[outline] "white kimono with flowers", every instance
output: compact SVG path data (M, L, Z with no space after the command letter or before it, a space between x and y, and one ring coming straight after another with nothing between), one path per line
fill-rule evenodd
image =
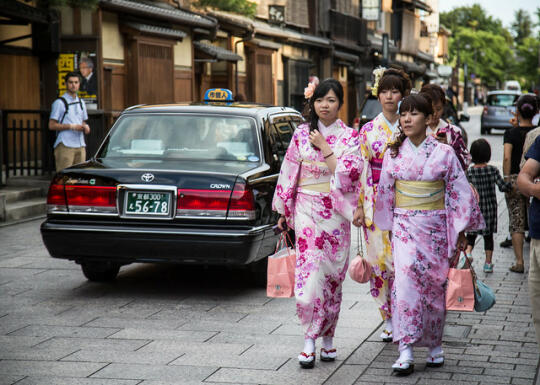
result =
M336 171L332 175L320 151L309 143L309 124L300 125L294 133L282 165L273 201L273 209L286 217L288 225L296 231L296 252L295 293L297 304L297 312L307 338L316 338L320 336L333 336L339 315L342 296L341 286L347 272L350 243L350 222L357 204L360 188L359 179L363 164L360 156L358 133L338 120L327 128L319 121L319 130L331 147L337 160Z

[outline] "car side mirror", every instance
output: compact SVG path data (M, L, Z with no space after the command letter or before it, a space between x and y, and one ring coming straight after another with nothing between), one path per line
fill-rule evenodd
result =
M459 121L462 122L466 122L470 121L470 115L466 113L462 113L459 117Z

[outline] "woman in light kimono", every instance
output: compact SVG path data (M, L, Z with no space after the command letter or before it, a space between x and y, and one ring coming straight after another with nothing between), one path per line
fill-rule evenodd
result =
M296 243L295 294L297 306L297 314L303 327L305 340L303 351L298 357L301 367L313 368L315 359L315 340L322 336L322 346L320 357L322 361L334 361L337 355L333 345L333 338L340 310L342 295L342 283L347 272L350 243L350 225L359 197L359 179L363 165L359 152L359 134L336 117L343 102L343 90L339 82L333 79L326 79L317 86L309 100L309 122L298 126L293 135L282 165L273 201L273 209L281 215L277 225L282 231L288 227L295 229Z
M411 95L404 99L400 107L400 124L403 131L385 154L379 184L374 221L380 229L391 231L395 277L392 293L393 322L394 332L393 341L399 343L400 357L393 366L394 371L403 374L410 374L414 369L412 346L426 346L430 348L426 366L440 366L445 362L441 346L445 316L445 289L450 259L456 255L456 249L464 250L466 246L465 231L479 229L485 226L478 204L457 157L450 146L440 143L432 135L426 135L426 124L432 116L431 102L421 95Z
M391 288L393 280L392 253L388 232L380 230L373 222L373 214L375 203L375 199L383 157L389 142L397 130L398 124L398 105L402 98L409 94L411 87L411 83L407 74L401 70L380 68L374 71L376 77L375 82L376 86L372 92L377 96L382 107L382 112L374 119L363 126L360 131L360 138L362 155L368 161L361 177L361 181L364 187L364 193L359 202L363 207L364 224L355 216L353 222L356 226L365 225L364 231L367 253L367 259L374 269L370 282L371 294L379 306L380 313L385 324L380 338L386 342L392 341L392 335Z

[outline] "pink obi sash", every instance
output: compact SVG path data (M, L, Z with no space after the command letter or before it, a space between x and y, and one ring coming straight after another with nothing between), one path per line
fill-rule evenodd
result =
M370 164L372 172L372 180L374 184L378 184L380 179L381 170L382 170L383 159L372 159L371 161L370 159Z

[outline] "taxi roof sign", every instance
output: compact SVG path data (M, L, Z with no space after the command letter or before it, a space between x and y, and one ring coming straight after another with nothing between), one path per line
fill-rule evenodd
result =
M233 97L233 93L229 89L219 88L215 88L213 89L209 89L205 92L204 99L205 102L232 102L234 101Z

